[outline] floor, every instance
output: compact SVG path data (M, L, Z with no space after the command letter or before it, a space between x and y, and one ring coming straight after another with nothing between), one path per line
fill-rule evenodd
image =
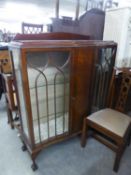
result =
M4 100L1 100L0 103L0 175L68 175L115 175L116 173L112 171L114 159L114 153L109 149L95 140L93 139L89 139L87 144L85 148L81 148L80 143L80 138L76 137L67 141L62 142L58 144L53 145L43 150L39 155L36 160L37 164L40 168L36 171L34 173L30 167L32 163L29 156L27 152L23 152L21 149L22 144L18 136L17 130L11 130L9 125L7 123L7 117L5 105ZM126 149L122 159L119 171L117 175L127 175L131 175L131 146Z

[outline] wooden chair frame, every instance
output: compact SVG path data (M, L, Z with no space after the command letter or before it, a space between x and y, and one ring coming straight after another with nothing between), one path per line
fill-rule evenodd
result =
M5 75L7 74L3 75L5 87L5 97L7 109L8 119L8 124L9 122L12 129L14 128L14 121L12 112L15 111L16 113L18 109L17 105L16 92L14 88L15 88L14 83L13 76L11 75Z
M96 139L101 142L105 145L107 146L115 152L116 154L113 170L116 172L118 171L121 158L124 151L126 147L126 146L130 144L131 136L131 122L129 125L126 131L124 136L122 137L112 132L96 123L88 119L88 117L87 116L84 120L83 125L82 135L81 144L82 147L85 147L86 144L87 134L89 130L89 129L93 129L93 131L97 131L98 132L93 132L92 136ZM118 102L116 105L116 109L123 112L125 110L119 104ZM120 69L124 72L126 72L129 70L127 69ZM111 94L114 95L113 91L111 89ZM111 85L112 86L113 84L113 80L112 78ZM119 98L118 98L119 100L121 99ZM114 78L114 73L113 76ZM111 105L111 102L110 103Z

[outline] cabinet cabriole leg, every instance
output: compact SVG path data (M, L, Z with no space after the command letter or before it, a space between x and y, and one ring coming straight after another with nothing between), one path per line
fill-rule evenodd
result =
M27 148L25 144L23 144L23 146L21 148L23 152L27 150Z
M33 160L33 164L31 166L32 170L35 171L38 169L38 166L35 162L35 160Z

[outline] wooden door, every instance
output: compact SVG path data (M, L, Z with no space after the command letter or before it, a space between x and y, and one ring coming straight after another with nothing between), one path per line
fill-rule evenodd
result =
M71 128L70 130L71 134L79 132L82 128L83 117L87 115L89 111L90 99L90 89L93 73L94 58L95 52L94 53L95 46L94 48L90 46L91 47L81 48L77 48L74 53L74 55L72 59L72 63L71 70L72 70L71 75L71 104L70 108L71 116Z

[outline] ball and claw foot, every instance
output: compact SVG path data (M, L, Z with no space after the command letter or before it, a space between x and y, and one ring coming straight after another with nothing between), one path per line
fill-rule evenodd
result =
M22 151L26 151L27 149L26 145L23 145L22 147Z
M32 170L35 171L39 168L38 167L36 163L33 163L31 166Z

